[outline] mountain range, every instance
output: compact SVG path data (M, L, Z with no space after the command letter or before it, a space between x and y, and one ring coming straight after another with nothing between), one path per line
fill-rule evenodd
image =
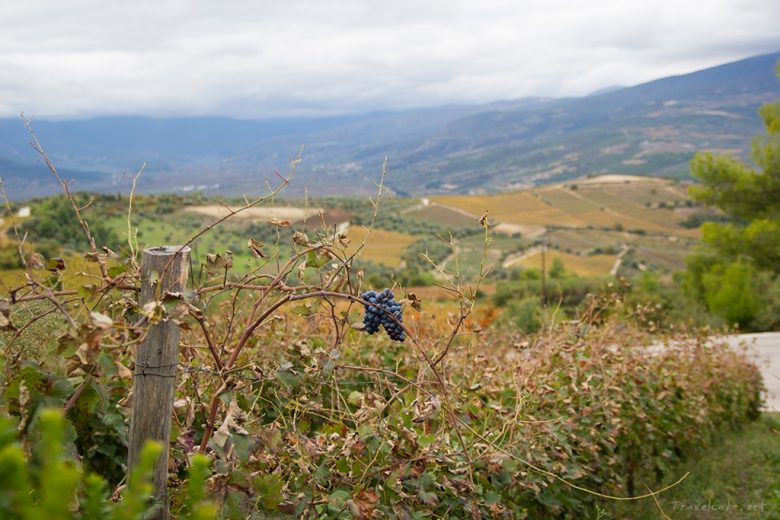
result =
M688 163L697 150L711 150L747 158L752 137L763 130L756 110L762 103L778 100L779 85L774 70L780 55L779 51L683 75L664 78L631 87L610 87L581 98L529 98L478 105L445 106L311 119L302 118L270 119L108 117L61 121L33 120L32 125L48 154L75 190L128 191L132 175L144 162L147 166L139 188L144 191L186 192L200 190L207 194L261 193L265 188L265 179L287 170L289 160L305 145L304 157L288 194L339 195L372 193L385 156L388 160L387 186L400 195L492 192L509 190L604 173L622 173L684 178L689 175ZM0 174L11 199L21 199L58 192L59 187L29 144L30 137L20 119L0 119Z

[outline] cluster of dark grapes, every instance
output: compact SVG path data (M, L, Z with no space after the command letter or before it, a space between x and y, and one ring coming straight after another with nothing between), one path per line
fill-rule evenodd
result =
M379 331L380 325L384 327L391 339L402 343L405 339L405 333L402 327L387 314L392 314L398 322L402 323L403 319L402 315L403 311L401 304L395 301L395 296L389 289L385 288L384 291L378 292L371 290L365 292L361 294L361 298L370 304L365 306L364 324L366 332L373 334Z

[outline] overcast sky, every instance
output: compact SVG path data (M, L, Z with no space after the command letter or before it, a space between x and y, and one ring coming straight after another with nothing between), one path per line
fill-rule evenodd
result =
M780 50L780 0L545 0L541 1L501 0L458 1L450 0L229 1L4 0L0 2L0 117L16 116L20 112L40 118L127 114L156 115L220 115L240 117L315 115L540 96L582 95L606 86L635 84L667 75L684 73L753 55Z

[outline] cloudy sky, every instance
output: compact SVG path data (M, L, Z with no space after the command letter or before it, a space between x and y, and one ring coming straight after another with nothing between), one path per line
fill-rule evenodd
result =
M20 112L40 118L84 117L109 114L176 115L219 115L245 117L327 114L539 96L582 95L605 86L634 84L672 74L688 72L753 55L780 50L780 1L776 0L487 0L469 1L447 0L231 1L8 0L0 2L0 117L16 116Z

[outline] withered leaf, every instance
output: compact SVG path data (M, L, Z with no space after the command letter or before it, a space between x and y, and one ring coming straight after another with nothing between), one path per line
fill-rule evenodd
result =
M106 246L103 246L102 249L105 254L110 258L118 258L118 255L112 250Z
M38 253L32 253L30 257L29 262L30 266L34 269L44 269L44 260L43 256Z
M188 322L183 320L174 319L171 321L181 329L187 331L193 330Z
M142 309L142 314L147 317L150 323L156 323L160 321L164 317L165 313L165 308L160 302L156 301L152 301L145 304Z
M90 319L91 325L95 328L102 330L107 330L113 326L113 320L109 317L101 313L94 311L90 312Z
M89 262L99 263L105 256L97 252L87 252L85 253L84 253L83 257Z
M416 402L415 411L415 417L411 420L415 423L422 423L437 417L441 409L441 402L437 394L426 398L422 404Z
M166 290L163 295L163 301L166 302L173 300L179 300L183 299L184 296L182 292L178 291L174 291Z
M263 243L253 238L250 238L247 245L255 256L261 258L268 258L268 256L264 253L263 249L264 245Z
M286 228L290 226L290 222L287 220L282 220L275 217L268 221L268 224L276 226L282 228Z
M355 494L353 501L354 507L351 511L355 517L364 520L368 520L373 518L376 505L379 501L379 496L373 489L364 489Z
M10 302L6 299L0 299L0 330L4 330L7 331L12 330L16 330L16 328L13 324L10 319Z
M421 311L422 307L422 302L416 294L412 292L410 292L405 295L406 302L410 305L417 311Z
M133 379L133 372L129 369L123 364L117 360L115 363L117 370L118 376L123 379Z
M207 255L206 260L207 258L206 266L208 272L212 273L232 268L233 266L233 255L231 250L227 250L224 255L217 253Z
M310 243L309 237L304 233L299 231L295 231L293 235L293 240L296 244L300 245L305 246L309 245Z

